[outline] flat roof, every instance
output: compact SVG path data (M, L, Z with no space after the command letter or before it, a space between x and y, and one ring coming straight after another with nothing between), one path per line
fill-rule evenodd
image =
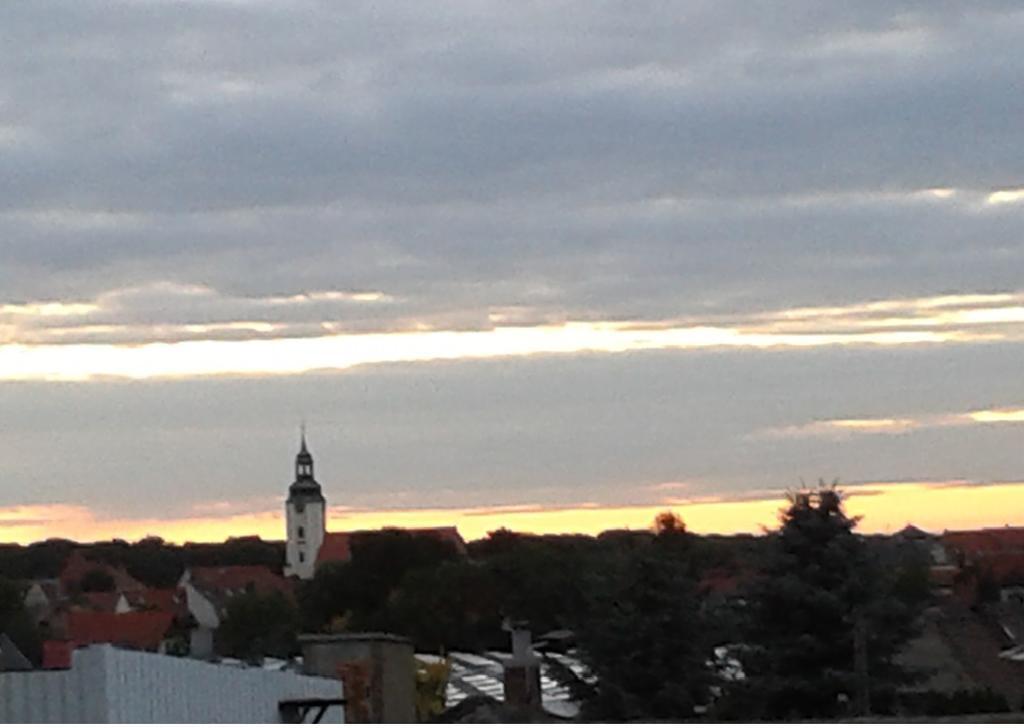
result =
M404 644L413 644L409 638L399 635L382 632L345 632L347 633L301 634L298 638L300 643L305 644L344 642L388 642Z

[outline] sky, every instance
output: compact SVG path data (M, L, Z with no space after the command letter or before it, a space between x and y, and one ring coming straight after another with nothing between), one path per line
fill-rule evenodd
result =
M0 541L161 535L174 540L213 540L252 533L280 538L300 423L304 421L335 529L455 523L471 538L501 526L552 533L646 526L660 509L673 508L697 531L756 532L774 522L782 494L803 484L839 480L867 530L896 530L910 521L936 530L1024 523L1024 281L1023 8L1017 2L758 2L334 2L42 0L0 8Z

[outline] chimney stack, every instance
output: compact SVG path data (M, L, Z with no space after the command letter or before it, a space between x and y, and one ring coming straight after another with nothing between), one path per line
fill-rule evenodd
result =
M532 647L531 633L525 622L506 623L506 630L511 632L512 656L504 665L504 685L505 703L510 706L542 709L540 678L540 661L534 653Z

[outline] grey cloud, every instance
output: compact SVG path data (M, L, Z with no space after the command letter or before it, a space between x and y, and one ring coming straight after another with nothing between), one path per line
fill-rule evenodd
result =
M307 418L319 476L333 505L359 508L503 506L526 503L650 503L652 485L668 482L690 483L686 497L775 492L821 477L849 482L964 479L978 482L1021 479L1017 427L927 431L843 441L753 441L748 435L762 429L851 414L880 417L912 412L924 415L1019 403L1020 344L896 350L847 349L806 352L657 352L365 368L338 375L141 383L5 384L0 426L7 434L0 443L0 504L69 501L131 516L159 513L188 515L196 501L252 502L281 497L290 477L299 420Z
M258 318L269 310L257 299L320 290L382 290L396 299L387 306L338 305L272 310L292 333L313 334L324 317L353 330L392 330L418 323L453 328L482 327L496 310L519 322L733 316L783 308L954 293L1019 291L1024 262L1020 232L1024 205L982 206L987 191L1021 185L1022 13L1017 2L672 2L580 3L83 2L50 0L0 6L0 303L87 299L160 282L211 287L225 298L190 306L173 297L130 297L95 322L135 327ZM411 488L410 502L504 504L510 491L541 501L614 499L624 483L696 482L710 491L791 485L795 477L1020 477L1008 430L915 433L897 443L873 442L749 444L738 433L838 416L859 401L866 414L955 411L1018 399L1019 353L1014 347L960 346L925 350L662 354L385 368L335 377L175 383L5 386L0 466L6 502L57 497L129 509L137 491L169 507L222 490L228 500L279 492L266 473L287 474L291 422L307 412L333 424L320 449L327 472L338 473L337 501L372 506ZM931 186L958 189L950 201L913 196ZM193 454L187 475L180 469L182 452Z

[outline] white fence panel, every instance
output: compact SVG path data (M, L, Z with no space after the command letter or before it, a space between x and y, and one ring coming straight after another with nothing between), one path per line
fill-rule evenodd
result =
M341 683L335 680L256 668L244 669L155 654L120 650L107 646L95 646L75 652L71 670L0 673L0 723L110 722L127 723L280 723L279 702L287 699L340 698L342 692ZM343 709L332 706L324 716L323 722L343 723Z

